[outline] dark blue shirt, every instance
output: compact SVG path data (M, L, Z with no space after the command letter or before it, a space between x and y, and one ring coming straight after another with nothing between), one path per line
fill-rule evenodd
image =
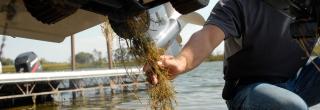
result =
M306 52L310 52L314 46L316 40L315 38L303 40L306 48L301 48L303 47L299 41L291 36L290 29L291 18L270 6L262 0L220 0L213 9L211 14L205 25L216 25L225 32L225 54L224 69L225 79L253 78L260 77L273 77L288 78L294 76L302 65L303 66L309 58L306 54Z

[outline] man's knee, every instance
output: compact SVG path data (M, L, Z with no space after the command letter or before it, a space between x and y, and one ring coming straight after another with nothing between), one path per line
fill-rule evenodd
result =
M245 101L246 104L245 105L249 107L254 107L257 109L262 108L260 109L275 110L306 110L309 108L308 107L304 100L294 93L285 89L269 84L259 84L252 88L251 89L249 94L248 95L246 100Z

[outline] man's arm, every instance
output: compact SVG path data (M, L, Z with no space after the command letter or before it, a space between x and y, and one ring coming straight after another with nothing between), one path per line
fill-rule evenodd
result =
M213 50L214 49L224 40L225 36L224 32L221 29L214 25L205 25L201 30L193 34L190 39L181 51L179 55L175 57L168 55L163 55L160 57L160 61L158 61L158 64L163 67L168 69L169 71L170 79L173 79L180 74L184 73L191 70L199 65L204 59L210 55ZM147 79L150 83L155 84L159 83L158 82L156 76L151 74L148 74L148 66L147 64L144 68L148 77Z
M184 47L180 53L177 57L177 59L184 59L185 61L185 70L182 72L185 72L191 70L196 67L207 58L216 47L224 40L225 36L224 32L218 27L214 25L205 25L201 30L193 34L189 41L187 43Z

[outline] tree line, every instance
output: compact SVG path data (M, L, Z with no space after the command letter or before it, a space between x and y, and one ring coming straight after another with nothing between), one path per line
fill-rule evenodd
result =
M88 64L95 63L99 64L106 63L107 61L107 56L103 57L102 54L102 52L95 50L94 49L93 53L85 52L80 52L75 55L75 57L76 63L81 64ZM133 57L132 55L127 48L119 48L115 50L114 49L113 56L113 61L116 62L121 62L122 60L127 61L129 61L133 59Z
M75 59L77 64L97 64L97 65L101 64L105 64L107 61L107 56L103 56L101 51L95 49L91 52L93 53L87 52L80 52L75 55ZM127 48L120 48L115 50L114 49L113 56L113 61L115 62L119 62L123 60L125 61L129 61L134 58ZM8 58L2 57L0 60L3 66L14 65L14 60L10 58ZM55 62L49 61L44 58L41 58L40 61L41 64L55 64L58 62Z

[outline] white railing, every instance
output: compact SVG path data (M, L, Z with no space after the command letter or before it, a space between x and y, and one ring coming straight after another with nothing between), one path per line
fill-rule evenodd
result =
M0 84L10 83L14 83L33 82L49 81L60 80L78 79L89 78L105 77L118 76L124 76L130 74L130 75L135 74L143 74L143 72L139 69L133 68L129 68L131 69L118 69L100 70L96 70L80 71L60 72L52 72L32 73L16 73L4 74L0 74Z

